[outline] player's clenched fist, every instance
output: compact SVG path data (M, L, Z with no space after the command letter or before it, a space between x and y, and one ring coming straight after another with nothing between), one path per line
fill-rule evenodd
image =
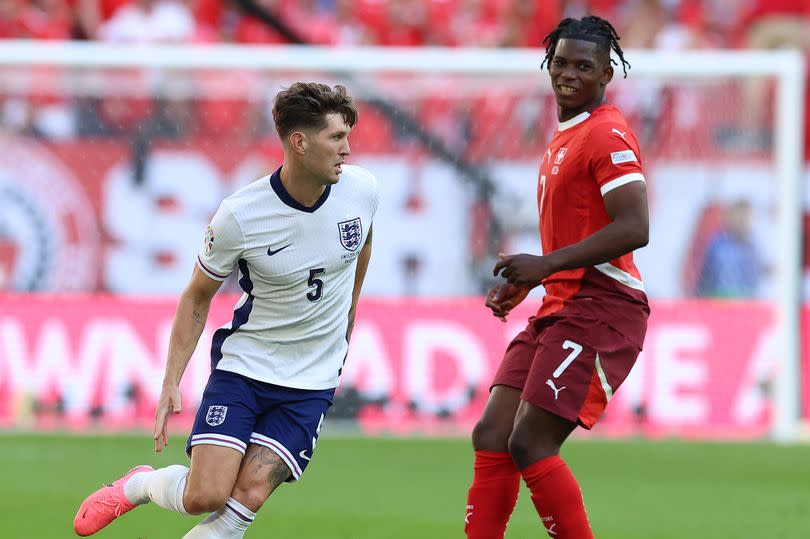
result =
M492 310L493 315L505 322L507 316L512 309L525 299L531 289L528 288L515 286L508 283L503 283L493 287L487 295L486 306Z
M496 277L500 274L512 285L531 289L541 284L542 280L555 271L547 257L526 254L508 255L499 254L500 261L494 267L493 273Z

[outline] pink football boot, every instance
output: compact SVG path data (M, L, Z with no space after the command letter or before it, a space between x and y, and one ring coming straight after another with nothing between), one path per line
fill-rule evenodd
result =
M124 485L134 474L142 472L153 471L152 466L142 465L131 470L110 485L104 486L87 497L81 505L74 519L74 531L80 536L88 536L93 534L105 527L118 517L134 509L138 505L128 501L124 494Z

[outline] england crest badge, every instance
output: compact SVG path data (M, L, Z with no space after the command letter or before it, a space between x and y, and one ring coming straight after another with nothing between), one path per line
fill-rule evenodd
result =
M354 219L338 223L339 233L341 243L344 248L350 251L355 251L359 247L362 236L362 225L360 217Z
M227 406L213 405L209 407L206 416L206 423L211 426L216 426L220 425L224 422L227 412L228 408Z

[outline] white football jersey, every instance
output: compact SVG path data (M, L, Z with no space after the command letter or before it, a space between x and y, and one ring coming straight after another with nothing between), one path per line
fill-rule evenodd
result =
M240 285L244 293L234 308L233 320L215 332L211 353L214 368L235 372L256 380L299 389L324 389L336 387L348 347L346 335L358 256L366 240L378 203L378 193L375 176L363 168L344 164L338 183L327 187L315 206L305 207L294 200L283 187L279 170L244 187L223 201L209 227L196 264L211 279L223 280L238 266Z

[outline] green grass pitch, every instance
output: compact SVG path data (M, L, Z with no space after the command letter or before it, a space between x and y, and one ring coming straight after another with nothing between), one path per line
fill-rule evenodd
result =
M810 538L810 446L778 446L765 443L753 444L572 440L562 452L580 481L597 539L743 539L759 537L794 539ZM430 539L463 538L463 521L466 493L471 477L472 454L467 440L423 439L371 439L331 437L327 434L319 442L316 456L300 483L282 486L265 505L245 537L252 538L355 539ZM184 438L173 438L167 452L154 454L149 436L76 437L57 435L3 434L0 438L0 512L3 516L0 537L11 539L53 539L74 537L71 522L81 500L104 481L111 481L135 464L148 463L156 467L187 462L183 454ZM117 521L94 537L129 539L178 539L200 519L172 514L154 506L144 506ZM524 487L505 537L512 539L545 537Z

